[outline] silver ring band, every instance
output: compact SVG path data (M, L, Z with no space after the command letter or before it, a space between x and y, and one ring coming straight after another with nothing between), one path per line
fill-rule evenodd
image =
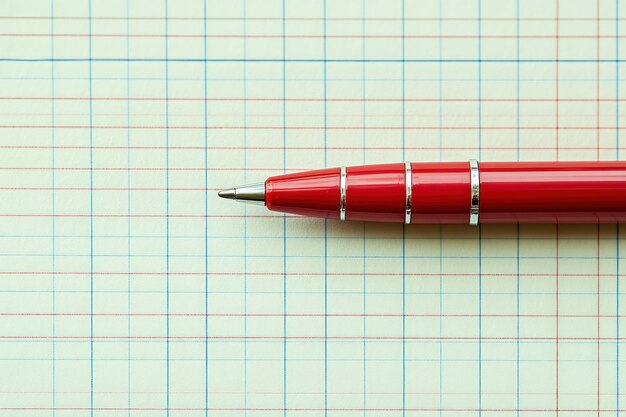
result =
M406 199L405 214L405 224L411 224L412 204L412 179L411 162L405 162L405 195Z
M340 169L340 210L339 217L341 221L345 221L346 217L346 176L347 178L346 171L346 167L342 166Z
M469 221L469 225L473 226L477 226L479 222L479 207L480 185L479 167L477 159L469 159L470 171L471 200Z

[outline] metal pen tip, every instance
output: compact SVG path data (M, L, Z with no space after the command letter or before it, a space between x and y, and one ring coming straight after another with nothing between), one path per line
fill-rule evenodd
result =
M218 192L218 196L222 198L231 199L236 199L236 190L233 188L229 188L231 189L225 189Z
M265 204L265 183L258 183L256 184L251 184L228 189L225 189L218 192L218 196L222 198L234 200L252 204L263 205Z

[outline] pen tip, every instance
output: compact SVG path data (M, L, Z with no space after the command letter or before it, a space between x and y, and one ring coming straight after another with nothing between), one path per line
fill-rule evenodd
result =
M261 205L265 204L265 183L259 183L257 184L250 184L233 188L222 190L218 192L218 196L222 198L234 200L246 203Z
M222 198L231 199L236 199L236 193L235 189L231 188L232 189L225 189L218 192L218 196Z

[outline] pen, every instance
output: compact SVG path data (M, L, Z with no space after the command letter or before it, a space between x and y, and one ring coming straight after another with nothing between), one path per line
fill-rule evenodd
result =
M324 169L274 176L263 182L219 191L219 197L250 203L265 205L269 210L305 216L344 220L394 222L410 224L462 224L477 225L481 223L614 223L626 220L626 162L482 162L472 159L467 162L402 163L358 166Z

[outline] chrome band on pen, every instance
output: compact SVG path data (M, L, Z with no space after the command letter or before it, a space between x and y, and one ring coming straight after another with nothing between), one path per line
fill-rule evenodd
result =
M477 226L479 222L479 206L480 188L480 184L479 165L477 159L469 159L470 170L471 202L470 208L469 225L473 226Z
M405 196L406 200L405 204L405 224L411 224L412 202L412 179L411 162L405 162Z
M341 221L345 221L346 219L346 167L342 166L340 169L340 210L339 217Z

